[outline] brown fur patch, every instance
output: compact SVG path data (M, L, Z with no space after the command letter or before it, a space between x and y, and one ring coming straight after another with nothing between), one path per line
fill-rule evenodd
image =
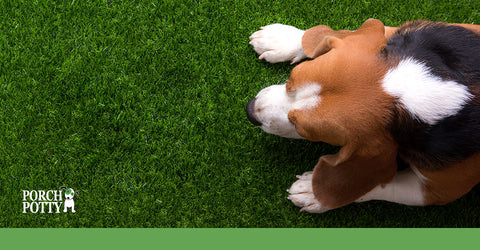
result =
M425 182L425 194L426 204L431 205L442 205L453 201L467 193L480 181L480 169L479 165L480 161L480 153L479 153L461 162L455 164L445 169L438 171L432 171L420 169L419 170L427 179Z
M378 185L390 182L393 178L396 172L397 167L395 159L397 154L395 144L391 138L387 136L376 141L377 146L369 145L360 145L350 144L342 148L340 152L335 155L329 155L321 157L314 170L312 179L313 191L315 196L323 206L330 208L335 208L346 205L357 200Z

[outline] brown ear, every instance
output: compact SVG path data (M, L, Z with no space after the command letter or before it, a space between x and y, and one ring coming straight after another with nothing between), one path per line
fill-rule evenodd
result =
M302 38L302 46L305 53L309 58L315 58L321 55L326 53L332 49L337 47L341 45L341 41L346 37L355 33L358 34L370 32L378 34L384 37L385 29L383 24L381 21L374 19L369 19L365 21L359 29L355 31L343 30L335 31L329 27L324 25L316 26L307 30L304 34Z
M351 31L343 30L335 31L329 27L324 25L320 25L309 29L305 32L302 38L302 46L305 53L309 58L315 58L330 51L331 49L340 44L339 41L345 36L351 33Z
M356 32L363 32L367 31L381 34L385 35L385 28L383 23L379 20L370 18L364 22Z
M355 201L378 185L390 182L393 178L396 172L397 166L396 161L397 147L393 140L384 138L381 144L366 146L357 148L350 145L344 146L336 155L328 155L321 157L314 170L312 182L315 198L323 205L329 208L336 208L346 205Z

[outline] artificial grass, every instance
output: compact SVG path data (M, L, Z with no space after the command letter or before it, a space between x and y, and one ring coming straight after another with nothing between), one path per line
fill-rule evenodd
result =
M296 180L295 175L312 169L321 155L336 152L336 148L324 144L290 140L265 134L249 123L244 114L245 104L263 87L285 81L292 67L286 64L272 65L259 60L248 43L248 37L262 25L279 22L305 29L318 24L326 24L336 29L355 29L369 17L381 19L386 25L395 26L407 21L420 18L450 22L480 23L480 1L319 1L313 2L273 1L33 1L3 0L0 6L0 227L476 227L480 225L480 201L478 188L454 203L440 207L415 208L382 202L355 204L320 215L302 213L286 199L286 190ZM77 213L45 214L22 214L22 190L49 190L67 186L79 191L79 196L75 197Z

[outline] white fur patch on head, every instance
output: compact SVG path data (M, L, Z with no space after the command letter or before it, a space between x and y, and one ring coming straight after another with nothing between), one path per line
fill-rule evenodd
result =
M296 90L295 92L287 94L286 88L286 84L270 86L260 91L256 98L255 105L254 115L262 124L261 128L266 132L284 137L302 139L302 138L297 132L294 124L289 121L288 115L291 110L308 109L315 107L320 101L320 97L321 85L314 83L310 83Z
M469 91L467 86L458 83L454 81L446 81L432 74L426 65L411 58L402 61L395 67L387 72L383 80L382 85L385 91L389 94L399 99L400 104L415 118L432 125L445 118L457 114L463 107L473 96Z

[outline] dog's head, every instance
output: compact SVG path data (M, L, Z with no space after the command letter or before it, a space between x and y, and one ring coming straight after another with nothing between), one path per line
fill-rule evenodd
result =
M326 26L318 26L306 31L302 43L305 54L313 60L303 62L293 69L289 78L285 84L270 86L260 91L257 96L247 104L247 115L252 123L262 128L265 132L289 138L303 138L313 141L322 141L337 145L344 145L348 139L344 138L352 126L357 127L362 124L350 124L354 122L365 121L369 123L375 122L372 116L375 109L383 108L376 104L385 94L381 91L380 86L374 86L385 70L376 53L386 44L383 24L376 20L368 20L356 31L334 31Z
M393 176L390 170L395 168L396 145L385 130L392 114L394 99L383 91L380 82L388 68L379 53L386 45L384 24L377 20L369 19L357 31L334 31L326 26L318 26L306 31L302 39L303 50L311 60L301 63L293 69L287 83L280 85L274 85L261 90L256 97L247 104L247 116L252 123L262 128L265 132L289 138L303 138L313 141L320 141L344 147L340 152L328 161L330 166L342 165L346 168L355 167L359 164L377 168L383 167L391 169L380 178L387 179ZM345 168L344 174L350 174ZM330 178L335 174L329 173Z
M64 186L62 186L61 188L60 186L60 190L65 190L65 198L68 200L72 200L76 193L77 195L78 193L78 191L74 191L72 188L68 188Z

